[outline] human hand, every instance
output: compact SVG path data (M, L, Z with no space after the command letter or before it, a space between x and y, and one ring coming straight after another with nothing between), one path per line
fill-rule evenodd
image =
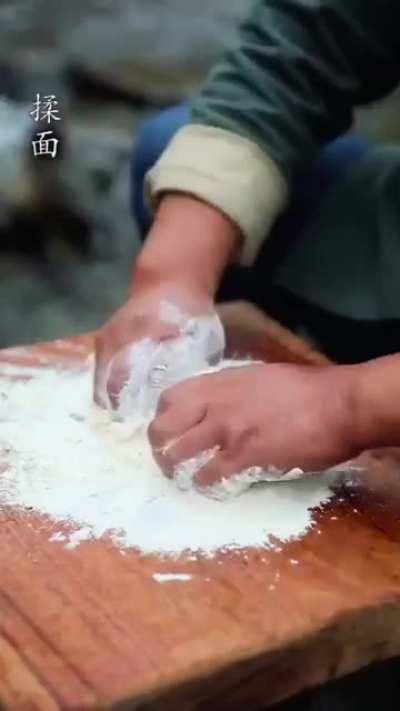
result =
M166 195L160 203L153 226L135 265L134 288L131 298L98 333L96 345L96 361L94 395L96 402L104 407L117 407L121 389L129 377L134 363L129 362L132 344L137 344L146 339L151 339L156 344L168 342L185 332L185 320L196 319L200 316L210 316L210 341L217 330L217 340L223 341L222 329L214 311L213 300L224 269L231 258L240 241L237 228L219 211L208 205L188 196L180 195ZM206 325L193 347L201 340L200 347L208 348Z
M122 387L128 380L135 365L130 356L133 346L146 339L158 344L176 339L185 333L194 319L207 316L213 317L213 304L207 296L188 287L161 283L146 289L139 289L113 317L103 327L97 334L96 343L96 362L94 396L99 405L116 407Z
M163 393L156 416L149 428L149 437L155 458L166 475L172 477L177 466L204 451L218 448L212 460L201 468L195 477L196 485L206 487L256 465L265 469L272 465L283 472L299 467L305 471L315 472L345 461L359 453L351 437L352 366L336 366L318 367L281 364L253 364L193 378L177 385Z

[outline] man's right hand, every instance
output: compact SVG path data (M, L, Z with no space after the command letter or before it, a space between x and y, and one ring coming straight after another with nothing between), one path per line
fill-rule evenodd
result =
M132 293L128 301L98 332L96 348L96 364L94 398L98 404L116 406L120 389L129 376L127 372L126 349L144 338L150 338L157 342L176 337L179 333L179 326L171 315L171 309L188 318L213 314L215 294L224 270L240 244L239 232L232 222L216 209L192 197L178 194L165 196L160 203L154 224L136 262Z
M132 345L146 338L150 338L157 343L178 337L186 319L213 314L213 302L204 295L174 284L161 284L151 289L135 292L129 299L98 332L96 340L96 362L94 392L95 401L104 408L109 402L114 408L118 403L118 397L122 387L129 378L127 351Z

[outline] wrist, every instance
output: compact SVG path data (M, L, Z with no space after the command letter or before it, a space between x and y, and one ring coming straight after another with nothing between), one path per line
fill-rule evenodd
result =
M171 297L176 293L189 293L205 301L212 301L212 295L207 287L190 270L176 270L173 266L172 268L156 259L154 259L152 254L147 255L144 249L136 260L133 277L131 292L131 297L136 297L155 290L170 293Z
M346 437L354 457L358 456L360 453L369 447L370 433L365 420L364 405L364 375L361 364L349 365L339 366L346 395L346 421L345 425Z
M400 368L400 355L385 356L356 366L351 366L353 370L354 408L354 428L356 441L360 451L389 446L400 446L400 421L397 404L400 396L399 378Z
M360 425L360 419L361 407L359 391L360 385L360 375L358 371L359 366L347 365L333 365L319 370L323 378L325 372L328 376L326 383L328 387L326 393L328 400L324 405L329 413L330 426L335 430L338 437L348 454L347 459L355 458L365 449L364 442L365 435Z

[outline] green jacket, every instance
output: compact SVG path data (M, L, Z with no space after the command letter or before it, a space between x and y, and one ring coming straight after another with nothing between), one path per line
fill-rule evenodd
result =
M295 174L316 157L322 145L346 130L351 124L353 107L378 99L390 91L400 80L400 0L258 0L251 15L241 28L239 44L216 65L203 89L193 101L191 124L180 131L149 176L149 186L154 198L165 189L186 190L212 203L236 221L246 238L242 261L250 264L273 222L286 203L288 190Z

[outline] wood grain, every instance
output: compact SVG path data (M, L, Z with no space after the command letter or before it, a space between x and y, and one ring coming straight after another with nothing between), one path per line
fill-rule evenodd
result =
M9 708L30 709L33 711L53 711L59 707L54 699L40 683L36 677L31 673L24 662L12 646L8 643L4 637L0 637L0 670L1 702L3 707Z
M238 553L221 553L213 558L167 560L154 556L142 556L135 550L120 551L109 539L87 541L71 551L49 537L63 526L31 512L0 508L0 707L19 710L86 709L100 708L199 711L256 709L368 664L400 653L400 488L398 484L399 456L396 450L364 456L364 468L323 510L315 511L315 526L306 537L272 551L249 549ZM83 367L92 350L93 336L0 352L0 362L47 367ZM187 582L157 583L152 576L154 572L184 572L194 576Z

